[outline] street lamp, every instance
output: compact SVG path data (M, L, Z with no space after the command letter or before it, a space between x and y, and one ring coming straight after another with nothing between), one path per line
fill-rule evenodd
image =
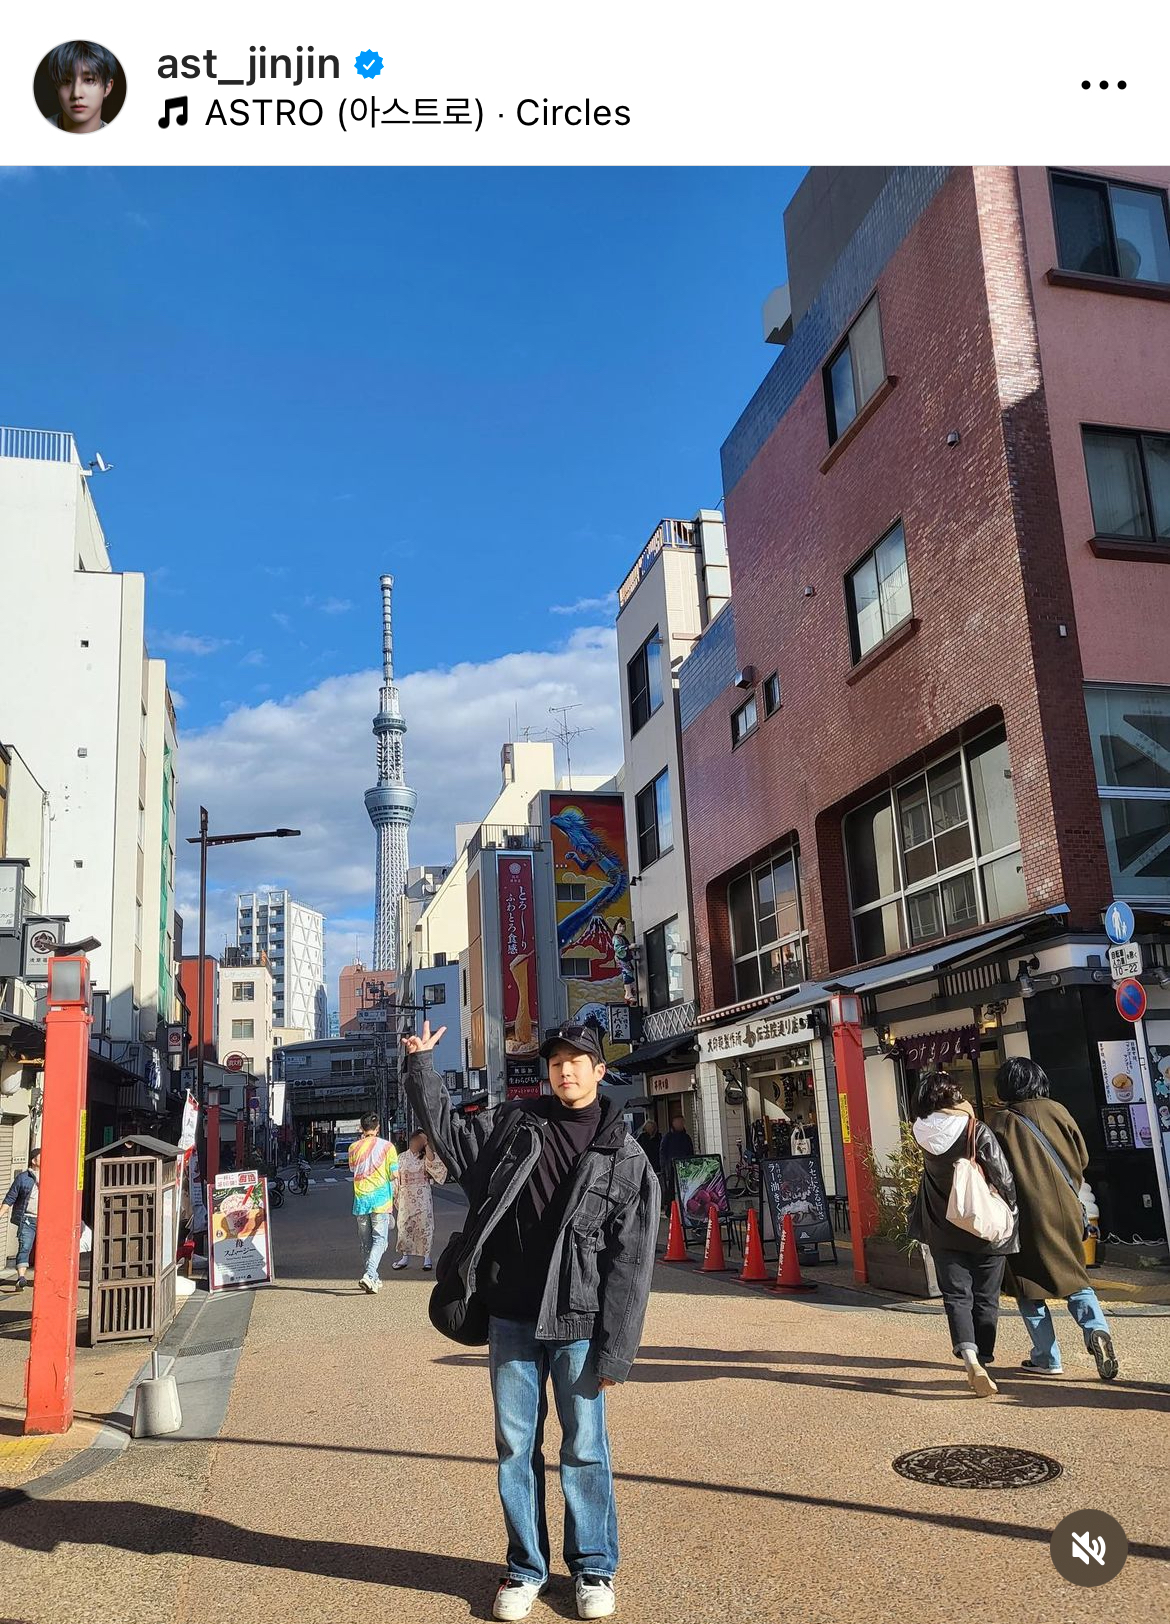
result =
M201 1169L205 1183L207 1178L206 1105L204 1085L206 928L207 854L208 847L253 841L265 838L286 838L300 836L301 830L288 828L210 836L208 832L208 811L200 806L200 834L188 838L188 843L200 845L200 914L198 960L198 995L197 999L198 1045L196 1060L196 1094L199 1107L199 1133L202 1140Z

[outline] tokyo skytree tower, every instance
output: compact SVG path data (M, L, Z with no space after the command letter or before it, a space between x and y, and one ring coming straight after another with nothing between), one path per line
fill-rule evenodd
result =
M405 784L403 742L406 725L400 713L399 696L393 675L392 607L393 576L381 576L383 639L383 674L379 710L372 723L376 742L378 784L365 792L364 803L376 833L376 880L373 970L399 970L399 913L408 872L408 831L417 803L417 793Z

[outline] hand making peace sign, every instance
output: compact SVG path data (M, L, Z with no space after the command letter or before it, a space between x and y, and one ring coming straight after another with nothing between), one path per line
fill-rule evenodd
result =
M432 1035L430 1028L429 1021L424 1020L422 1035L408 1035L403 1038L403 1046L407 1054L413 1054L432 1051L443 1037L447 1029L445 1025L441 1027Z

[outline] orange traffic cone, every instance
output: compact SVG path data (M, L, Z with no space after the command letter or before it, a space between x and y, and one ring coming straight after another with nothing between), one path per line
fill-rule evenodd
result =
M702 1272L724 1272L727 1268L724 1253L718 1210L716 1205L713 1201L709 1208L708 1226Z
M684 1238L680 1206L677 1199L672 1202L667 1248L663 1261L674 1262L689 1261Z
M747 1215L747 1233L743 1267L738 1277L741 1282L762 1282L768 1279L757 1216L755 1208L749 1208Z
M784 1216L781 1235L777 1277L772 1290L809 1291L817 1288L815 1283L805 1282L802 1278L797 1251L793 1217L789 1212Z

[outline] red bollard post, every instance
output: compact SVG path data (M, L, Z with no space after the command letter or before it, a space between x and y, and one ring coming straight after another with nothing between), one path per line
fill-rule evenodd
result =
M72 1425L81 1212L82 1159L81 1126L86 1094L91 1016L88 960L82 955L50 958L45 1058L40 1182L30 1344L26 1373L25 1435L66 1433Z

